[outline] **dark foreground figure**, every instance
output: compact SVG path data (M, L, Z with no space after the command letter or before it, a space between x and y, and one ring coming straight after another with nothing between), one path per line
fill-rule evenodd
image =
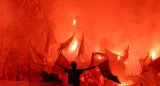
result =
M48 75L46 71L44 71L39 75L42 76L43 79L42 82L54 82L52 83L58 82L62 82L58 77L58 75L53 73L51 73Z
M75 86L79 86L80 84L80 80L79 79L80 75L84 72L83 71L89 70L95 68L95 67L88 68L84 69L76 69L77 65L77 63L76 62L72 62L71 65L72 65L72 69L68 69L63 67L64 68L66 73L68 73L68 84L71 84ZM61 67L62 67L62 66L61 65Z
M48 82L48 75L46 71L44 71L39 75L42 76L43 79L42 82Z

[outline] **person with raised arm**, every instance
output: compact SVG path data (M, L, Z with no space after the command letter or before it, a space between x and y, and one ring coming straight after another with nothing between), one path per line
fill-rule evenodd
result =
M80 84L80 76L83 72L84 71L89 70L95 68L95 66L93 67L82 69L76 69L77 65L77 63L76 62L72 62L71 65L72 65L72 69L64 68L63 66L59 65L60 66L65 69L65 71L68 75L68 84L71 84L75 86L79 86Z

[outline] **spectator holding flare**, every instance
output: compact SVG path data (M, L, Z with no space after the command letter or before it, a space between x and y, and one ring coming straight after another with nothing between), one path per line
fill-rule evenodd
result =
M81 73L82 75L83 71L89 70L95 68L95 66L90 68L82 69L76 69L77 65L77 63L76 62L72 62L71 65L72 65L72 69L64 68L63 66L59 65L60 66L65 69L65 71L68 75L68 83L74 85L75 86L79 86L80 84L80 78L79 80Z

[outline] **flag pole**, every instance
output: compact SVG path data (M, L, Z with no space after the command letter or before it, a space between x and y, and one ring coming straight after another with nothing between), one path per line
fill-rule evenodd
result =
M28 58L28 79L30 82L30 66L29 55Z
M93 56L93 52L92 50L92 55L91 59L90 66L91 67Z
M80 38L78 42L78 43L75 53L76 55L76 51L77 52L79 47L81 43L80 42L82 38Z
M52 69L53 71L53 69L55 66L55 65L59 58L62 52L62 50L61 50L57 59L55 62L55 63Z
M82 55L82 59L80 60L83 60L84 54L84 32L81 38L81 42L79 43L78 43L79 51L80 49L82 46L81 46L83 43L83 48ZM76 61L79 55L80 57L80 52L78 51L78 55L76 59L75 59ZM76 52L78 49L77 47ZM79 39L79 41L80 41L80 40ZM76 53L75 52L75 54L76 54Z
M84 53L84 43L83 44L83 50L82 55L82 59L83 61ZM83 34L82 41L84 42L84 33Z
M27 42L27 47L28 49L27 50L29 54L28 57L28 79L30 82L30 50L29 52L30 48L31 45L29 44L31 43L31 39L30 38L28 44Z
M75 52L75 55L77 50L78 50L78 54L79 54L79 50L78 47L79 49L82 42L80 41L82 41L82 37L81 37L78 42L78 45ZM77 55L77 58L75 60L76 62L79 55Z

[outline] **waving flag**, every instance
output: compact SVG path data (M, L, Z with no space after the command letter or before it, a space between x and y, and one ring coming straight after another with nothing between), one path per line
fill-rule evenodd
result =
M54 69L52 69L55 74L64 74L65 73L65 69L63 68L67 68L71 69L71 64L70 63L62 53L60 52L59 56L56 62L55 63L54 67L52 68Z
M151 71L153 72L153 68L148 65L151 64L152 60L150 56L149 57L149 53L145 58L146 59L140 59L140 63L142 68L142 72L150 72L148 71L152 72Z
M28 51L29 55L28 57L29 71L29 80L32 80L33 77L38 77L40 73L44 70L45 65L43 63L44 56L35 50L33 47L29 46L29 53Z
M107 60L108 58L105 54L97 52L93 53L92 52L92 57L90 66L92 66L90 67L96 66L103 62Z
M120 80L119 82L118 77L113 75L110 70L109 64L109 60L107 60L102 63L98 65L98 66L100 70L100 71L104 77L110 80L115 82L120 83Z
M149 67L153 69L154 72L159 73L160 73L160 58L159 58L155 60L148 65Z
M120 61L124 62L125 61L128 59L129 55L128 50L129 52L129 44L128 46L124 51L124 56L121 56L121 57Z
M110 60L114 60L118 58L118 55L112 52L107 49L105 50L105 54Z
M53 31L50 29L52 28L48 29L47 36L47 38L45 46L45 53L48 53L49 51L49 49L50 45L55 44L57 43L54 36Z
M126 67L125 66L124 61L123 61L116 59L120 56L108 50L106 50L105 53L106 56L109 57L109 61L110 69L112 70L112 74L113 73L120 77L124 75L126 73L124 72Z
M144 85L145 86L158 86L159 80L158 72L159 74L160 71L160 67L159 69L160 63L160 58L157 59L151 62L151 56L150 58L148 53L148 57L147 55L144 60L142 62L142 69L141 76L145 77L143 78L145 79L141 79L141 80Z
M129 48L129 44L128 46L124 51L124 57L128 58L129 52L128 54Z
M59 51L63 49L68 49L68 48L70 45L74 37L75 33L74 32L73 36L71 36L68 40L63 43L60 44L60 46Z
M146 65L150 64L152 62L152 58L148 55L150 54L148 54L143 61L143 64Z
M34 63L43 64L43 62L44 56L35 50L33 47L29 46L29 56L30 58Z

